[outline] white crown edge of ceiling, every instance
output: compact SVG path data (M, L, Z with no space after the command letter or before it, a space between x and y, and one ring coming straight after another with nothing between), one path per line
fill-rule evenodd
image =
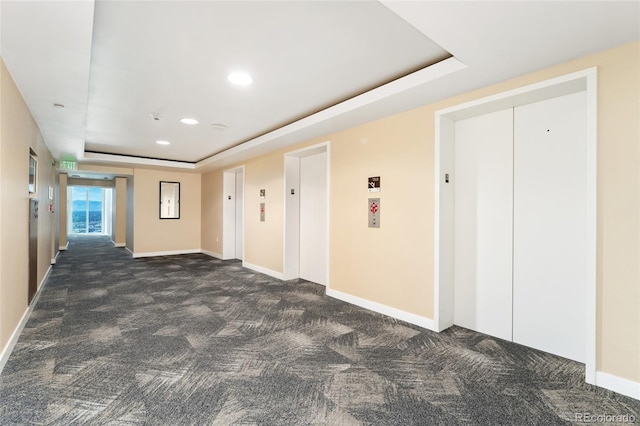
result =
M301 143L310 138L307 134L304 140L297 140L293 137L296 133L354 111L378 102L390 97L411 90L468 67L454 56L446 59L385 84L277 129L220 152L194 163L174 160L158 159L104 153L84 152L82 160L146 166L169 167L169 168L200 171L211 170L263 154L269 151ZM295 139L282 144L285 137ZM324 135L320 133L311 137L319 137Z
M89 152L83 152L81 160L89 162L107 162L113 164L120 164L169 168L190 170L194 170L196 167L196 163L185 162L184 161L157 159L131 156L116 154Z

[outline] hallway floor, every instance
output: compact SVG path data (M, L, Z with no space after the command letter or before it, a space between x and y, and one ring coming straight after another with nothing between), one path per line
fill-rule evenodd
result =
M180 425L185 424L240 425L447 425L468 424L491 425L540 425L581 424L581 414L626 416L640 423L640 402L584 383L582 364L456 327L439 334L324 296L325 287L299 280L284 282L242 268L239 261L221 261L201 254L135 259L126 250L114 248L107 237L72 236L69 249L61 255L12 354L0 376L0 424Z

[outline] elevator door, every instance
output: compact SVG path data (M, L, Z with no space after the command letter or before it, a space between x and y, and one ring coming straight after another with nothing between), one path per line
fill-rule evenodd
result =
M327 281L327 166L327 153L323 152L318 154L300 158L300 277L309 281L325 285Z
M243 225L244 215L243 211L244 203L244 175L243 168L239 170L236 170L235 179L235 258L241 260L243 259L243 238L244 240L243 232L244 228Z
M38 246L38 200L30 199L29 224L29 248L28 253L29 257L28 266L29 264L28 275L28 303L30 304L37 290L37 284Z
M572 94L514 108L514 292L513 341L584 363L586 350L587 204L586 113L586 92Z
M513 161L512 108L455 122L455 220L454 323L470 329L508 340L512 340L512 225Z
M584 362L586 353L587 195L586 93L580 92L458 121L455 126L455 150L454 323L478 331L578 361Z

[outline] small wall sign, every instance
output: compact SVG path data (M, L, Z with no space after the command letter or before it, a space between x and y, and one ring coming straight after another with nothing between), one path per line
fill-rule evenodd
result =
M379 176L377 177L369 177L368 180L368 192L380 192L381 188L380 186L381 180Z
M260 189L259 194L260 194L260 198L265 198L266 192L266 190L264 189Z

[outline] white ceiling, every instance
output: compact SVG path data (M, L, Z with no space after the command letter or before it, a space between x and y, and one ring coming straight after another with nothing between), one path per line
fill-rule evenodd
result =
M86 162L159 165L198 170L206 170L349 127L611 47L640 39L640 2L537 2L338 1L258 2L180 1L34 1L1 1L1 53L55 157L72 156ZM235 87L226 80L228 72L241 68L253 75L254 83L247 87ZM177 120L194 116L201 124L186 127ZM213 123L226 124L224 132L208 127ZM161 147L153 142L158 139L170 140L171 145ZM65 108L53 108L53 103L64 103Z

